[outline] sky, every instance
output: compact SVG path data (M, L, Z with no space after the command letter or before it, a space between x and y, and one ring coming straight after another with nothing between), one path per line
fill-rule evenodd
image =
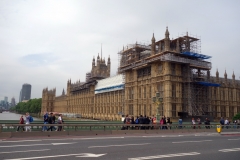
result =
M107 59L109 55L111 59L111 76L116 75L118 64L118 52L123 49L123 45L138 43L150 43L153 33L154 33L156 41L164 38L167 25L170 33L170 38L176 38L187 32L192 35L197 36L201 39L201 54L210 55L212 64L211 76L215 76L217 68L222 78L226 69L229 79L235 72L236 80L240 77L239 61L240 31L240 0L201 0L197 1L187 0L74 0L0 0L0 100L7 96L9 100L13 97L18 101L21 88L24 83L28 83L32 85L32 89L31 98L41 98L43 88L56 88L57 95L61 95L63 88L66 90L68 78L73 82L78 80L85 82L85 74L91 70L93 56L97 57L98 53L101 53L101 44L103 57Z

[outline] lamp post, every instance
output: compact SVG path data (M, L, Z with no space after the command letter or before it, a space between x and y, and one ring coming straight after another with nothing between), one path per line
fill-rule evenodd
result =
M160 98L160 93L158 92L156 92L156 96L152 98L153 103L156 104L156 117L158 122L160 119L160 115L159 111L160 111L160 107L162 107L162 105L163 98ZM164 110L162 108L161 109Z

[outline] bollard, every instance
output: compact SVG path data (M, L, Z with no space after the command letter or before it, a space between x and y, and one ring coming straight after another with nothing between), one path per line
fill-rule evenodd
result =
M221 133L221 129L222 129L221 125L217 125L217 128L216 129L218 133Z

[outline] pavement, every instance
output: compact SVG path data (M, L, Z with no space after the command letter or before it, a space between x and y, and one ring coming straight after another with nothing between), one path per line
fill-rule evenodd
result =
M0 160L6 160L49 159L66 160L79 159L83 160L88 159L113 160L117 159L130 160L153 159L185 160L191 159L192 160L212 159L223 160L227 159L232 160L237 160L240 156L240 135L224 135L214 132L208 132L206 133L185 133L151 134L147 135L145 134L123 135L91 136L87 136L81 137L77 136L67 137L54 137L44 138L37 137L0 139Z

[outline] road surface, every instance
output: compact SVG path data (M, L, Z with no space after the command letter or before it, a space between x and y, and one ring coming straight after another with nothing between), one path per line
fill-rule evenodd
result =
M153 159L182 160L201 160L206 159L227 160L236 160L240 158L240 136L222 136L216 133L191 133L187 134L179 134L157 135L142 135L138 134L129 136L107 136L85 137L66 137L62 138L58 137L46 139L29 138L27 139L0 139L0 160L21 160L50 159L63 160L70 159L68 160L78 159L85 160L89 159L112 160L118 159L121 160L130 160Z

